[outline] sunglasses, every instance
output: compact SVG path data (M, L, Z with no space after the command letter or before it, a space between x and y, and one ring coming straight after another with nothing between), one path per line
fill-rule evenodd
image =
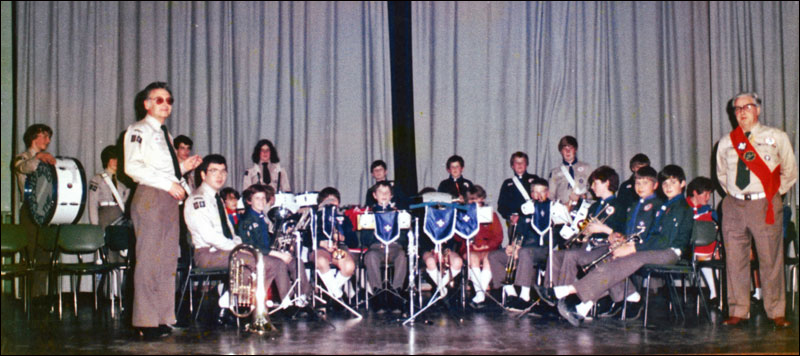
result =
M161 105L162 104L166 101L167 104L171 106L174 102L174 99L171 97L164 99L164 98L159 96L159 97L152 98L148 98L148 100L154 100L157 105Z

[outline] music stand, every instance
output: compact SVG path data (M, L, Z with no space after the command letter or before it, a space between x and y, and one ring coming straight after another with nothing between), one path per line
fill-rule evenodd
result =
M377 291L372 296L367 299L366 304L368 310L369 308L369 301L384 293L389 293L406 302L408 300L389 287L388 273L389 263L389 245L395 242L399 239L402 232L399 226L398 217L399 211L389 212L396 215L394 217L394 223L398 231L397 235L386 241L381 238L377 233L373 232L374 235L384 247L384 253L385 257L384 264L384 278L381 287L376 287ZM377 222L377 214L383 214L381 213L376 213L376 225L375 229L378 229Z
M425 217L428 218L427 209L430 207L444 207L452 210L453 217L451 222L453 231L449 233L449 237L437 240L429 235L433 241L435 245L440 258L437 259L439 270L441 271L441 245L449 240L455 233L455 220L457 215L455 209L464 210L468 210L467 206L458 204L439 202L425 202L409 206L411 209L424 208L426 209ZM414 312L413 295L411 296L412 300L410 304L410 317L402 323L404 325L408 324L413 325L415 319L443 298L441 294L443 288L447 288L441 284L441 272L438 276L438 282L436 290L428 301L427 305L415 313ZM419 220L418 217L415 221L415 235L413 238L418 242L419 236L418 232L419 228L418 224ZM415 248L415 262L418 258L418 252Z
M287 297L292 295L293 291L295 295L287 305L279 304L279 306L269 312L269 316L281 310L287 309L301 299L302 293L300 286L301 281L301 277L300 273L305 273L305 269L302 268L301 249L302 237L299 230L305 229L306 226L298 226L296 225L291 233L295 235L295 260L297 271L295 280L287 293ZM284 211L279 210L277 214L275 214L276 227L275 238L278 238L278 234L285 233L283 225L288 215L285 211L291 211L288 209L281 207ZM306 212L303 214L313 214L313 212ZM300 220L303 220L301 216ZM299 220L296 224L300 222Z
M316 301L319 300L321 304L328 304L325 300L316 294L318 290L320 294L324 294L347 310L352 314L359 319L363 318L361 314L348 305L340 298L335 297L328 289L328 285L322 286L318 283L318 278L320 274L316 261L318 257L317 223L316 214L314 214L314 218L312 218L311 225L312 247L314 254L314 289L312 301L312 306L316 308Z

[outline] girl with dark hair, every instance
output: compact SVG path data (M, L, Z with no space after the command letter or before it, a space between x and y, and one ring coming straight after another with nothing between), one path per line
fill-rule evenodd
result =
M255 146L251 156L254 166L246 171L243 180L243 187L248 187L254 184L262 184L272 186L276 192L286 192L291 191L288 174L285 169L280 166L280 161L277 150L271 141L262 138Z

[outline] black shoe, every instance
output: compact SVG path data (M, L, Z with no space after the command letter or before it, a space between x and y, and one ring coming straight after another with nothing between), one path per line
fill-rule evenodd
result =
M563 298L558 301L557 307L559 314L565 319L572 325L576 327L580 326L582 322L585 318L577 312L576 307L577 303L567 298Z
M514 306L516 306L519 302L518 303L519 297L517 296L506 296L504 305L503 305L505 309L510 309Z
M514 298L514 300L509 305L508 309L511 311L518 312L522 312L526 310L532 306L534 302L530 301L526 301L521 298Z
M599 312L597 316L599 318L610 318L618 316L621 312L623 308L623 303L625 302L613 302L609 307L608 309L602 312Z
M556 307L557 300L553 294L552 289L541 286L537 284L532 284L533 288L539 296L542 301L552 307Z
M640 301L635 303L631 302L628 302L625 319L627 320L636 320L641 316L644 309L644 303Z
M160 327L148 327L138 328L138 334L140 338L144 341L151 341L156 340L162 337L169 335L169 332L167 332L159 326Z

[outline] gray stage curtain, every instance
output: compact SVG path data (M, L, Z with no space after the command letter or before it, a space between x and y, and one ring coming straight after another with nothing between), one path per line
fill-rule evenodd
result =
M495 205L501 182L512 175L508 160L514 151L526 151L530 157L529 172L545 176L562 161L556 144L563 135L574 135L579 141L578 158L595 166L606 164L616 169L625 180L629 175L628 161L637 152L647 153L656 169L672 163L682 165L689 178L712 175L712 150L717 141L732 130L725 108L728 101L740 91L757 91L765 99L761 123L786 130L798 149L798 2L743 2L739 3L675 2L414 2L412 6L412 31L417 168L421 186L433 186L448 176L443 167L448 156L458 153L466 159L465 176L486 188L490 201Z
M274 141L294 190L319 190L329 185L340 188L343 203L359 203L372 179L368 171L371 160L384 158L392 167L391 112L387 11L386 2L207 2L19 2L17 6L17 128L21 134L30 123L48 123L55 131L49 152L78 158L84 165L89 177L101 169L100 150L116 141L118 134L134 121L133 96L152 81L169 81L176 103L167 124L174 137L182 133L194 139L194 151L199 154L220 153L228 159L229 185L241 191L244 171L253 165L250 156L257 139L264 138ZM22 142L14 142L18 152L24 149Z

